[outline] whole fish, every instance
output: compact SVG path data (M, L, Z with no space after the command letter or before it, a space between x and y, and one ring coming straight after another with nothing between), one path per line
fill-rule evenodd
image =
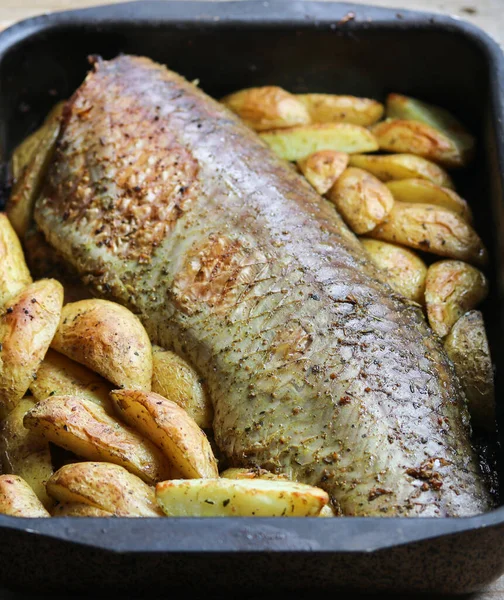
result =
M141 317L154 343L175 349L195 365L208 386L215 409L214 432L217 444L233 466L260 466L327 489L336 508L344 515L466 516L486 511L492 505L470 442L469 420L464 396L451 364L418 307L384 285L355 237L346 227L331 205L317 194L289 164L275 157L259 138L224 107L177 74L143 57L122 56L108 62L96 58L93 69L65 107L61 133L42 193L35 206L35 221L49 242L99 295L125 304Z

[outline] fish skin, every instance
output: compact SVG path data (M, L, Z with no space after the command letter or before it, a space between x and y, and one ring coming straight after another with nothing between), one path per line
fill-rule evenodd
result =
M486 511L493 505L470 443L470 425L464 394L443 348L426 323L420 307L393 292L380 278L357 241L328 202L320 197L291 166L276 157L252 132L224 107L178 75L143 57L121 56L111 61L99 61L66 106L60 139L34 214L36 222L49 242L101 296L121 302L140 316L154 343L174 349L192 362L205 380L215 408L214 431L217 444L233 466L260 466L326 489L342 514L364 516L466 516Z

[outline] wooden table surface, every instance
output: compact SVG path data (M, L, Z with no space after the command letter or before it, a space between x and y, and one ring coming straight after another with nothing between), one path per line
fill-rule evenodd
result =
M422 10L449 14L469 21L485 30L504 47L504 0L346 0L359 4L371 4L401 9ZM4 28L16 21L35 15L53 11L80 8L96 5L118 3L124 0L0 0L0 28ZM470 600L504 600L504 576L496 582L480 593L469 596ZM5 594L1 594L1 598L7 598ZM349 600L353 600L352 596L348 595ZM11 595L12 600L18 596Z

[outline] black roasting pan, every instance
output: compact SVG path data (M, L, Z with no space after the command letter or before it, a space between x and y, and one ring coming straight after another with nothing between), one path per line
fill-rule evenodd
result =
M449 108L478 136L479 144L475 165L457 177L457 185L474 209L477 228L491 251L491 294L484 307L496 369L499 420L504 430L504 403L500 402L504 355L504 261L504 59L497 45L480 30L463 22L443 16L339 3L270 0L239 2L146 1L44 15L18 23L0 34L0 159L4 165L16 144L37 126L56 100L68 97L84 78L90 53L110 58L121 52L148 55L191 79L198 78L203 89L217 98L237 88L274 83L293 91L324 91L382 98L391 91L413 95ZM414 592L462 593L477 590L504 573L504 509L504 505L489 513L471 518L368 518L304 519L256 518L79 519L75 518L23 519L0 516L0 584L16 590L82 592L166 593L244 595L276 590L303 592L382 591L399 593L403 598Z

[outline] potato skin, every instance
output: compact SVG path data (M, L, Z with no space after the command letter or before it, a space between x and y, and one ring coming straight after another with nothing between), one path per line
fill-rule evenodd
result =
M452 327L464 313L474 308L485 299L488 293L488 283L483 273L474 267L462 261L447 260L437 262L429 266L426 279L425 298L427 312L429 323L434 331L443 338L449 333Z
M313 153L304 159L297 161L298 167L308 181L319 194L323 195L331 188L347 167L349 158L348 154L331 150L324 150Z
M2 472L17 475L24 479L33 490L46 509L50 510L53 504L52 499L46 494L46 483L53 473L53 467L49 445L46 439L37 432L26 429L23 424L24 415L36 404L31 398L23 398L8 416L1 422L0 437L0 452L2 468Z
M398 181L392 181L385 184L392 193L396 201L437 205L452 210L458 214L470 224L473 220L470 208L466 201L453 191L423 179L414 178L412 179L405 179Z
M99 375L82 365L53 350L49 349L38 369L36 377L30 385L30 390L37 401L41 401L52 395L63 395L82 396L103 407L108 413L113 413L113 407L109 397L109 393L113 386Z
M394 93L390 93L386 100L386 116L391 118L412 120L422 122L438 131L442 132L451 142L458 152L462 166L464 166L470 161L474 154L475 140L458 120L448 111L441 107L424 102L414 98Z
M0 341L1 345L0 360L0 415L3 419L18 403L27 391L48 349L59 322L63 300L63 289L60 283L54 280L47 279L38 281L26 287L5 306L0 317Z
M87 504L75 502L64 502L57 505L52 511L52 517L62 517L66 516L75 517L111 517L115 515L113 513Z
M373 261L384 273L384 280L394 289L401 294L420 304L424 303L425 282L427 271L427 267L422 259L409 249L388 242L367 238L361 238L361 242Z
M383 222L367 235L373 238L396 243L442 256L469 262L478 265L484 265L487 261L487 252L480 238L471 226L457 214L446 208L427 204L399 202L395 202L394 206Z
M361 168L368 171L383 182L414 178L420 178L450 189L454 189L454 184L447 172L437 164L414 154L397 154L375 155L351 155L349 161L350 166Z
M373 126L371 130L377 141L380 149L391 152L416 154L448 168L452 168L465 166L471 159L472 153L463 152L457 146L454 141L438 130L425 123L413 120L395 119L388 119Z
M109 462L120 465L150 484L168 478L170 474L167 462L157 447L133 430L109 415L104 409L93 402L84 398L75 396L52 396L39 403L24 416L24 427L37 431L48 440L89 460Z
M110 395L120 417L159 447L182 478L211 478L218 477L217 463L214 456L209 442L204 433L184 410L175 403L153 392L147 393L136 390L113 390Z
M311 120L308 111L302 102L293 95L277 85L243 89L221 99L221 102L234 112L249 126L258 131L309 124Z
M494 378L493 367L483 317L480 311L472 310L467 312L455 323L445 341L444 345L447 352L454 365L467 397L469 410L474 426L494 434L496 427Z
M273 480L288 481L286 474L276 474L261 468L228 468L220 474L220 478L231 479L260 479Z
M174 352L169 351L157 346L153 346L153 366L152 391L174 402L184 409L200 428L211 428L213 418L213 407L210 399L204 387L200 382L200 377L190 364Z
M347 95L338 95L318 93L309 93L307 94L297 94L296 98L300 100L307 108L313 122L319 123L334 122L338 122L349 123L366 127L375 123L383 116L384 110L384 106L375 100Z
M51 517L31 488L21 477L14 475L0 475L0 513L11 516L28 518L47 517Z
M35 131L24 139L16 148L13 153L11 159L11 173L14 181L18 180L35 155L41 141L46 134L48 129L52 126L53 118L61 116L65 102L63 101L56 104L51 110L46 117L43 124Z
M378 143L373 134L367 129L360 126L347 123L325 123L300 126L283 129L277 129L260 133L260 137L265 141L278 156L290 161L296 161L304 158L309 155L322 150L333 150L346 153L354 153L371 152L378 149Z
M59 103L51 112L41 129L36 134L41 138L30 158L28 163L20 174L13 188L6 207L7 214L16 232L20 237L24 236L31 225L34 205L42 186L46 172L53 156L60 129L60 119L64 103ZM19 166L13 169L18 170ZM13 163L16 164L16 158Z
M338 179L327 195L328 199L333 202L344 220L355 233L360 234L367 233L372 230L384 220L392 209L394 202L392 194L382 182L366 171L353 167L348 167Z
M119 465L102 462L83 462L66 465L61 468L52 476L47 485L48 493L61 502L68 503L78 503L83 505L79 510L82 516L108 516L106 515L86 515L83 507L98 509L114 516L131 517L158 517L163 515L156 502L154 489Z
M259 479L234 479L193 479L191 480L176 480L161 482L156 487L157 501L167 516L272 516L282 517L297 516L318 516L322 508L328 503L329 497L325 491L308 485L285 481L278 481Z
M3 305L26 286L32 284L32 278L26 264L20 241L5 213L0 213L0 258L2 267L0 270L0 306Z
M150 341L144 328L139 319L128 309L114 302L93 298L68 304L63 307L60 323L51 345L53 349L86 366L118 386L137 389L150 390L152 377L152 350Z

